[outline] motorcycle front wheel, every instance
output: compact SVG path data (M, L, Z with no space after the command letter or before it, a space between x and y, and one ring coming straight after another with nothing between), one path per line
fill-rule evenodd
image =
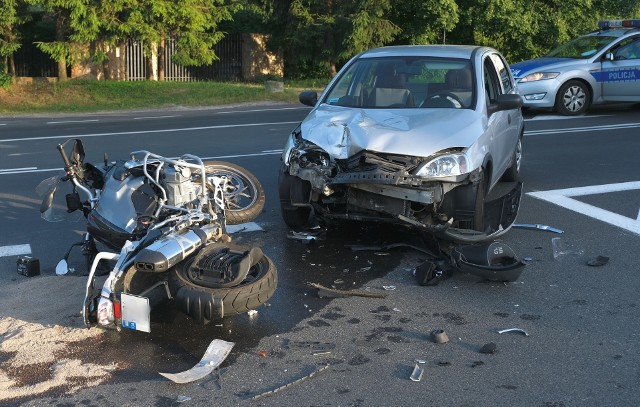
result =
M257 308L266 302L274 294L277 284L277 274L276 267L270 259L260 252L259 258L253 259L246 277L239 284L232 287L212 287L210 282L214 273L209 273L201 268L194 272L193 261L184 261L177 265L170 271L169 280L169 287L179 310L195 319L200 324L204 325L223 317L241 314ZM215 267L213 259L216 255L217 247L210 251L212 260L209 265ZM238 246L233 248L235 252L249 251L247 247ZM226 258L230 256L218 256L218 260ZM242 258L238 256L238 262Z
M265 192L263 187L257 178L246 169L238 165L232 163L221 161L205 161L204 163L207 179L214 176L227 178L227 187L224 193L226 223L230 225L240 224L252 221L257 218L264 208L265 202Z

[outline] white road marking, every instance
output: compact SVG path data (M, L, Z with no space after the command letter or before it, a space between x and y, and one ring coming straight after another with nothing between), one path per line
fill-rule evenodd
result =
M163 116L158 116L140 117L136 117L132 119L134 120L144 120L149 119L168 118L179 117L182 115L165 115Z
M22 244L20 245L4 246L0 246L0 257L15 256L27 254L31 254L31 248L30 244Z
M631 182L590 186L546 191L531 192L526 194L536 198L549 202L592 218L599 220L624 229L636 234L640 235L640 209L636 219L631 218L584 203L572 198L572 197L633 190L640 190L640 181L635 182Z
M282 108L277 108L259 109L249 110L229 111L217 112L217 114L230 114L236 113L257 112L273 111L288 110L294 110L311 109L307 107L284 107Z
M298 124L300 121L294 121L290 122L281 122L259 123L238 124L234 125L225 125L209 126L186 128L151 130L134 131L126 132L100 133L56 136L40 137L19 138L9 139L0 139L0 142L6 142L33 141L59 139L77 138L82 137L86 138L93 137L118 136L123 136L141 134L169 133L176 132L180 132L200 130L210 130L228 128L251 127L281 125Z
M525 119L525 121L538 121L557 120L580 119L594 118L605 117L610 117L614 115L604 115L582 116L570 116L550 115L538 115L531 118Z
M560 129L549 129L541 130L525 131L523 135L527 136L548 134L563 133L588 132L594 131L614 130L634 128L640 127L640 123L622 123L624 124L607 125L597 126L583 127L579 127Z
M57 124L76 123L94 122L98 122L100 120L96 119L88 119L84 120L76 120L62 121L58 121L46 122L46 124Z
M25 168L5 169L0 169L0 175L8 175L28 173L53 172L51 171L62 171L62 168L37 169L37 167L29 167ZM212 160L232 158L252 157L261 156L274 155L278 155L282 153L282 150L270 150L259 153L228 155L223 156L199 157L204 160ZM175 160L179 157L174 157Z
M253 222L247 222L249 223L245 223L236 225L227 225L226 229L228 233L248 232L255 231L263 231L264 229L260 227L257 223Z

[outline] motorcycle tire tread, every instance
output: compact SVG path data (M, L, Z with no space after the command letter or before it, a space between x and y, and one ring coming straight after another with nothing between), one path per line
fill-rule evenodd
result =
M184 264L177 265L170 273L169 287L178 309L193 318L197 323L204 325L224 317L242 314L257 308L267 302L275 291L277 284L277 273L275 265L268 257L264 256L257 262L261 267L265 267L266 271L257 279L247 284L229 288L210 288L196 285L186 277Z

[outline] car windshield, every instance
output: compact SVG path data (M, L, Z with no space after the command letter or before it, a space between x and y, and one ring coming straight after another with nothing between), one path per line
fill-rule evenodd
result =
M475 100L474 81L469 60L431 57L392 57L387 58L363 58L356 61L345 71L341 75L325 98L323 103L348 107L379 108L472 108Z
M548 57L568 58L581 59L586 59L592 56L616 39L616 37L608 36L592 36L583 36L574 39L565 44L559 46L545 55Z

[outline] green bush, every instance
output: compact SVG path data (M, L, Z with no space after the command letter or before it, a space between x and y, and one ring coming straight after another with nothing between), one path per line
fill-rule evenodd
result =
M0 87L6 89L10 87L13 82L13 76L7 73L1 72L0 73Z

